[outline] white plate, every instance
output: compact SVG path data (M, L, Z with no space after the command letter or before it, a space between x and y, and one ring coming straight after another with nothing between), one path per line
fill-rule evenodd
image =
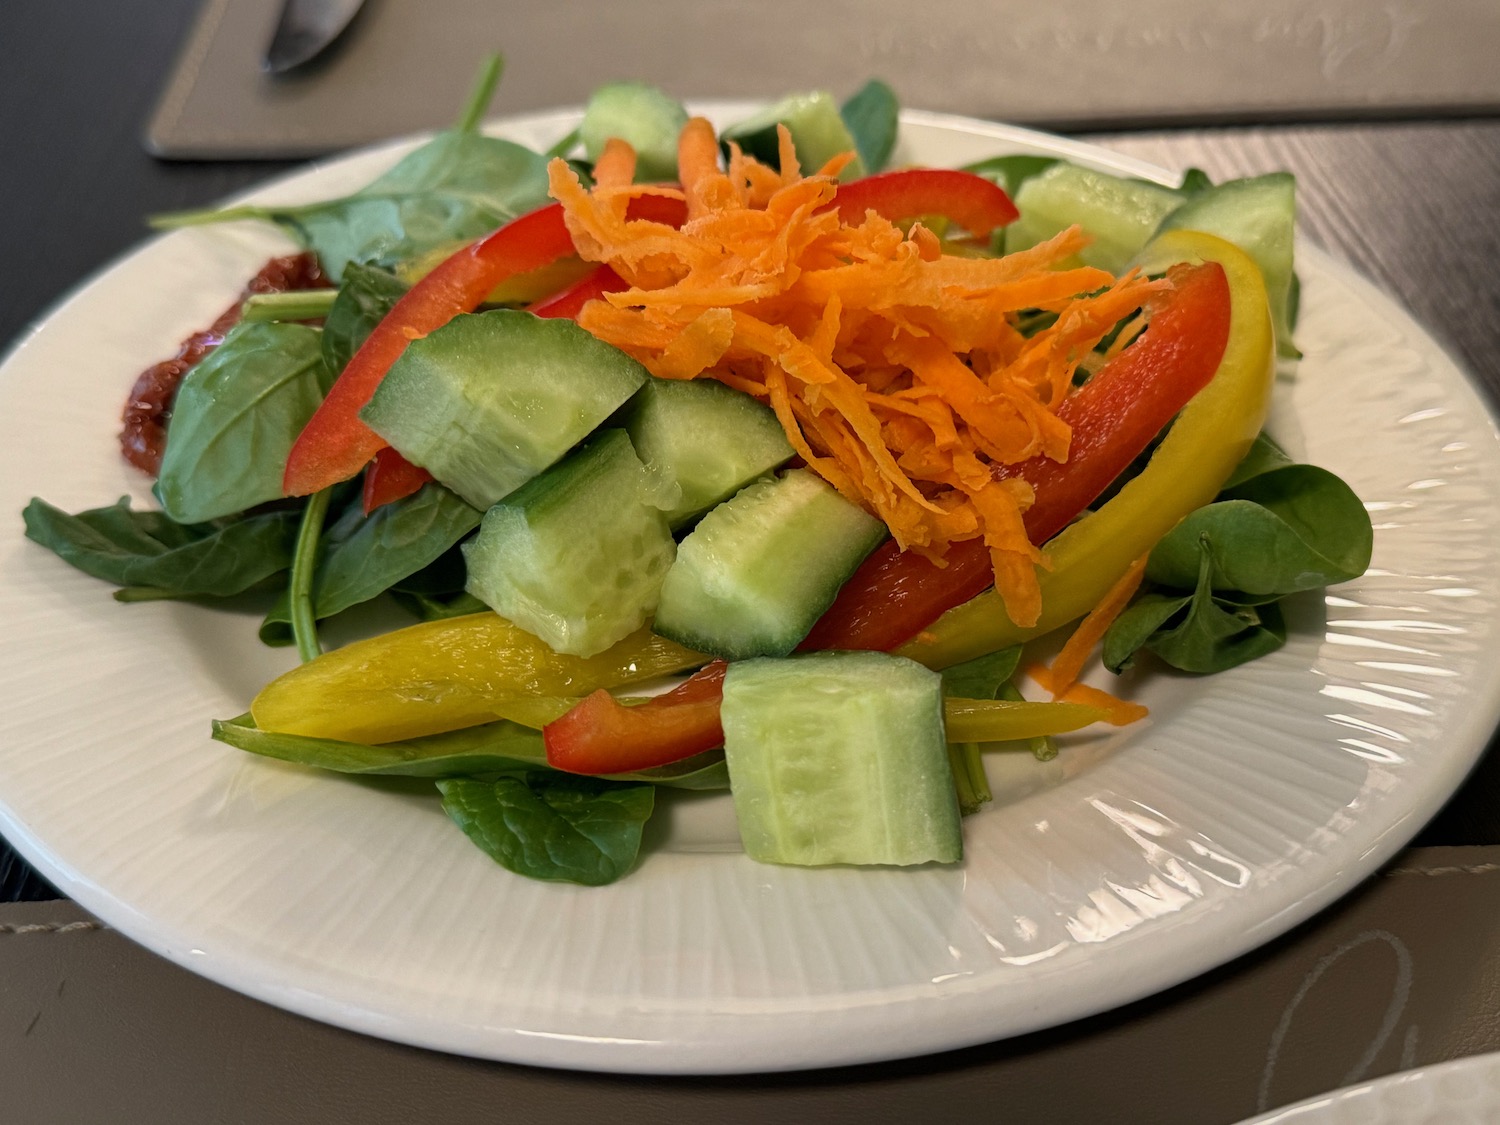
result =
M1246 1120L1240 1125L1491 1125L1500 1120L1500 1053L1490 1053L1397 1073L1305 1100Z
M1298 605L1286 649L1249 667L1203 680L1156 675L1138 690L1154 711L1147 724L1073 745L1053 764L991 760L1000 806L968 822L964 865L930 870L797 870L755 865L739 854L724 797L674 799L638 870L610 888L586 889L516 879L467 843L432 800L260 760L208 740L209 719L234 715L293 655L258 646L252 616L170 603L130 605L21 537L17 512L33 494L73 511L148 491L115 452L116 414L133 374L214 317L281 240L250 225L182 231L152 240L84 286L23 340L0 370L0 414L12 423L0 460L0 622L0 830L60 889L146 947L223 984L320 1020L423 1046L520 1062L625 1071L706 1072L810 1067L918 1054L1013 1035L1101 1011L1182 981L1274 937L1348 890L1405 842L1457 786L1493 731L1500 706L1495 610L1500 593L1500 447L1482 399L1430 338L1388 299L1324 255L1302 248L1304 363L1278 393L1277 432L1305 456L1342 474L1369 504L1377 525L1374 567L1364 579ZM1056 152L1128 174L1162 177L1161 171L1069 141L958 119L908 113L899 159L949 166L1006 150ZM278 180L254 199L319 199L358 187L409 147L402 142ZM550 143L575 119L553 113L511 121L499 131L528 143Z

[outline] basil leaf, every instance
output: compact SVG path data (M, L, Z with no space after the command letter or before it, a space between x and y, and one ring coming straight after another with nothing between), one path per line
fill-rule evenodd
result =
M483 514L437 483L431 481L412 495L382 506L366 518L357 496L324 535L323 549L314 584L313 601L316 618L322 620L374 598L399 581L431 565L478 525ZM262 641L273 646L291 642L289 602L284 598L267 616L259 630Z
M386 316L407 290L407 285L393 274L375 267L351 262L343 271L343 283L325 320L321 344L323 357L330 371L340 373L377 324Z
M889 160L897 139L899 107L897 98L891 86L874 78L841 105L840 114L855 143L856 149L867 174L873 174L883 170Z
M596 885L611 883L630 871L638 855L644 825L654 807L654 789L649 785L616 783L562 774L531 773L488 781L457 779L438 782L446 812L481 849L512 872L538 879Z
M327 276L340 279L347 264L408 259L451 242L475 238L547 202L546 157L523 146L469 132L445 131L401 160L395 167L352 196L299 207L239 209L225 213L225 218L259 217L275 222L316 253Z
M302 325L276 322L238 324L207 357L187 372L175 397L156 493L168 517L186 525L224 517L282 497L282 472L292 444L326 394L332 379L322 360L319 331Z
M127 496L114 505L70 515L39 499L33 499L23 512L27 537L49 549L71 565L92 576L122 587L145 588L158 597L232 596L244 592L289 566L300 513L295 510L268 512L230 521L192 525L180 525L158 511L132 511Z

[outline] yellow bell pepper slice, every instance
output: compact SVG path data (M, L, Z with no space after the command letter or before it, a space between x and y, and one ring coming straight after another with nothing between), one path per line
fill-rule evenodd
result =
M710 659L642 629L597 656L583 658L556 653L541 640L494 613L477 614L425 623L351 643L292 669L266 686L251 703L251 717L262 730L374 744L419 737L506 718L525 723L556 717L544 711L560 697L578 697L594 690L644 682L701 665Z
M1144 469L1103 506L1073 523L1046 544L1051 569L1039 574L1043 609L1036 626L1023 629L1009 620L999 595L991 590L950 611L897 653L934 668L943 668L1045 634L1088 613L1134 561L1142 557L1188 513L1210 502L1245 455L1267 417L1275 372L1274 339L1266 287L1258 267L1244 252L1225 240L1199 232L1183 230L1164 233L1145 248L1135 264L1154 275L1179 262L1217 262L1223 267L1231 294L1230 333L1220 365L1207 386L1184 408Z

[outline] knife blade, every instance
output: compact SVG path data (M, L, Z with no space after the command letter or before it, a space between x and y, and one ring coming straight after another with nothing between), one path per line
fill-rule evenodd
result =
M285 0L275 31L262 59L262 70L273 75L283 74L309 61L321 53L340 36L363 5L364 0Z

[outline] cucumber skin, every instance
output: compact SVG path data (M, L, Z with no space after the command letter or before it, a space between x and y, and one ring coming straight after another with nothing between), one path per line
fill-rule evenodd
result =
M640 82L625 81L607 84L596 89L588 102L580 128L580 136L589 160L597 162L609 137L619 137L631 145L637 156L636 177L637 182L677 180L677 140L689 117L682 105L656 87Z
M1119 274L1130 258L1141 250L1164 218L1181 204L1183 195L1172 189L1126 179L1062 161L1025 180L1014 197L1022 217L1006 231L1006 252L1014 252L1044 241L1076 222L1096 239L1077 256L1085 264Z
M518 310L495 310L463 315L407 346L360 414L362 420L406 457L478 508L485 510L565 455L638 390L650 376L638 362L566 319L543 319Z
M809 470L797 468L776 479L757 481L708 513L678 547L677 558L664 581L653 629L660 635L692 649L730 660L789 654L801 642L863 559L887 536L884 524L848 501Z
M646 463L676 480L682 490L682 501L666 513L670 524L676 529L734 494L737 490L789 460L795 454L771 408L735 389L708 379L683 381L651 378L627 405L625 425L638 455Z
M785 659L762 658L729 665L721 708L726 758L742 841L750 858L762 862L801 865L951 863L963 858L960 813L943 732L941 676L902 658L875 652L811 653Z
M596 655L642 626L654 609L661 584L676 551L661 505L675 500L676 489L663 490L636 456L623 430L605 430L583 447L488 510L477 537L462 547L469 578L465 589L501 615L540 638L558 652L584 657Z

